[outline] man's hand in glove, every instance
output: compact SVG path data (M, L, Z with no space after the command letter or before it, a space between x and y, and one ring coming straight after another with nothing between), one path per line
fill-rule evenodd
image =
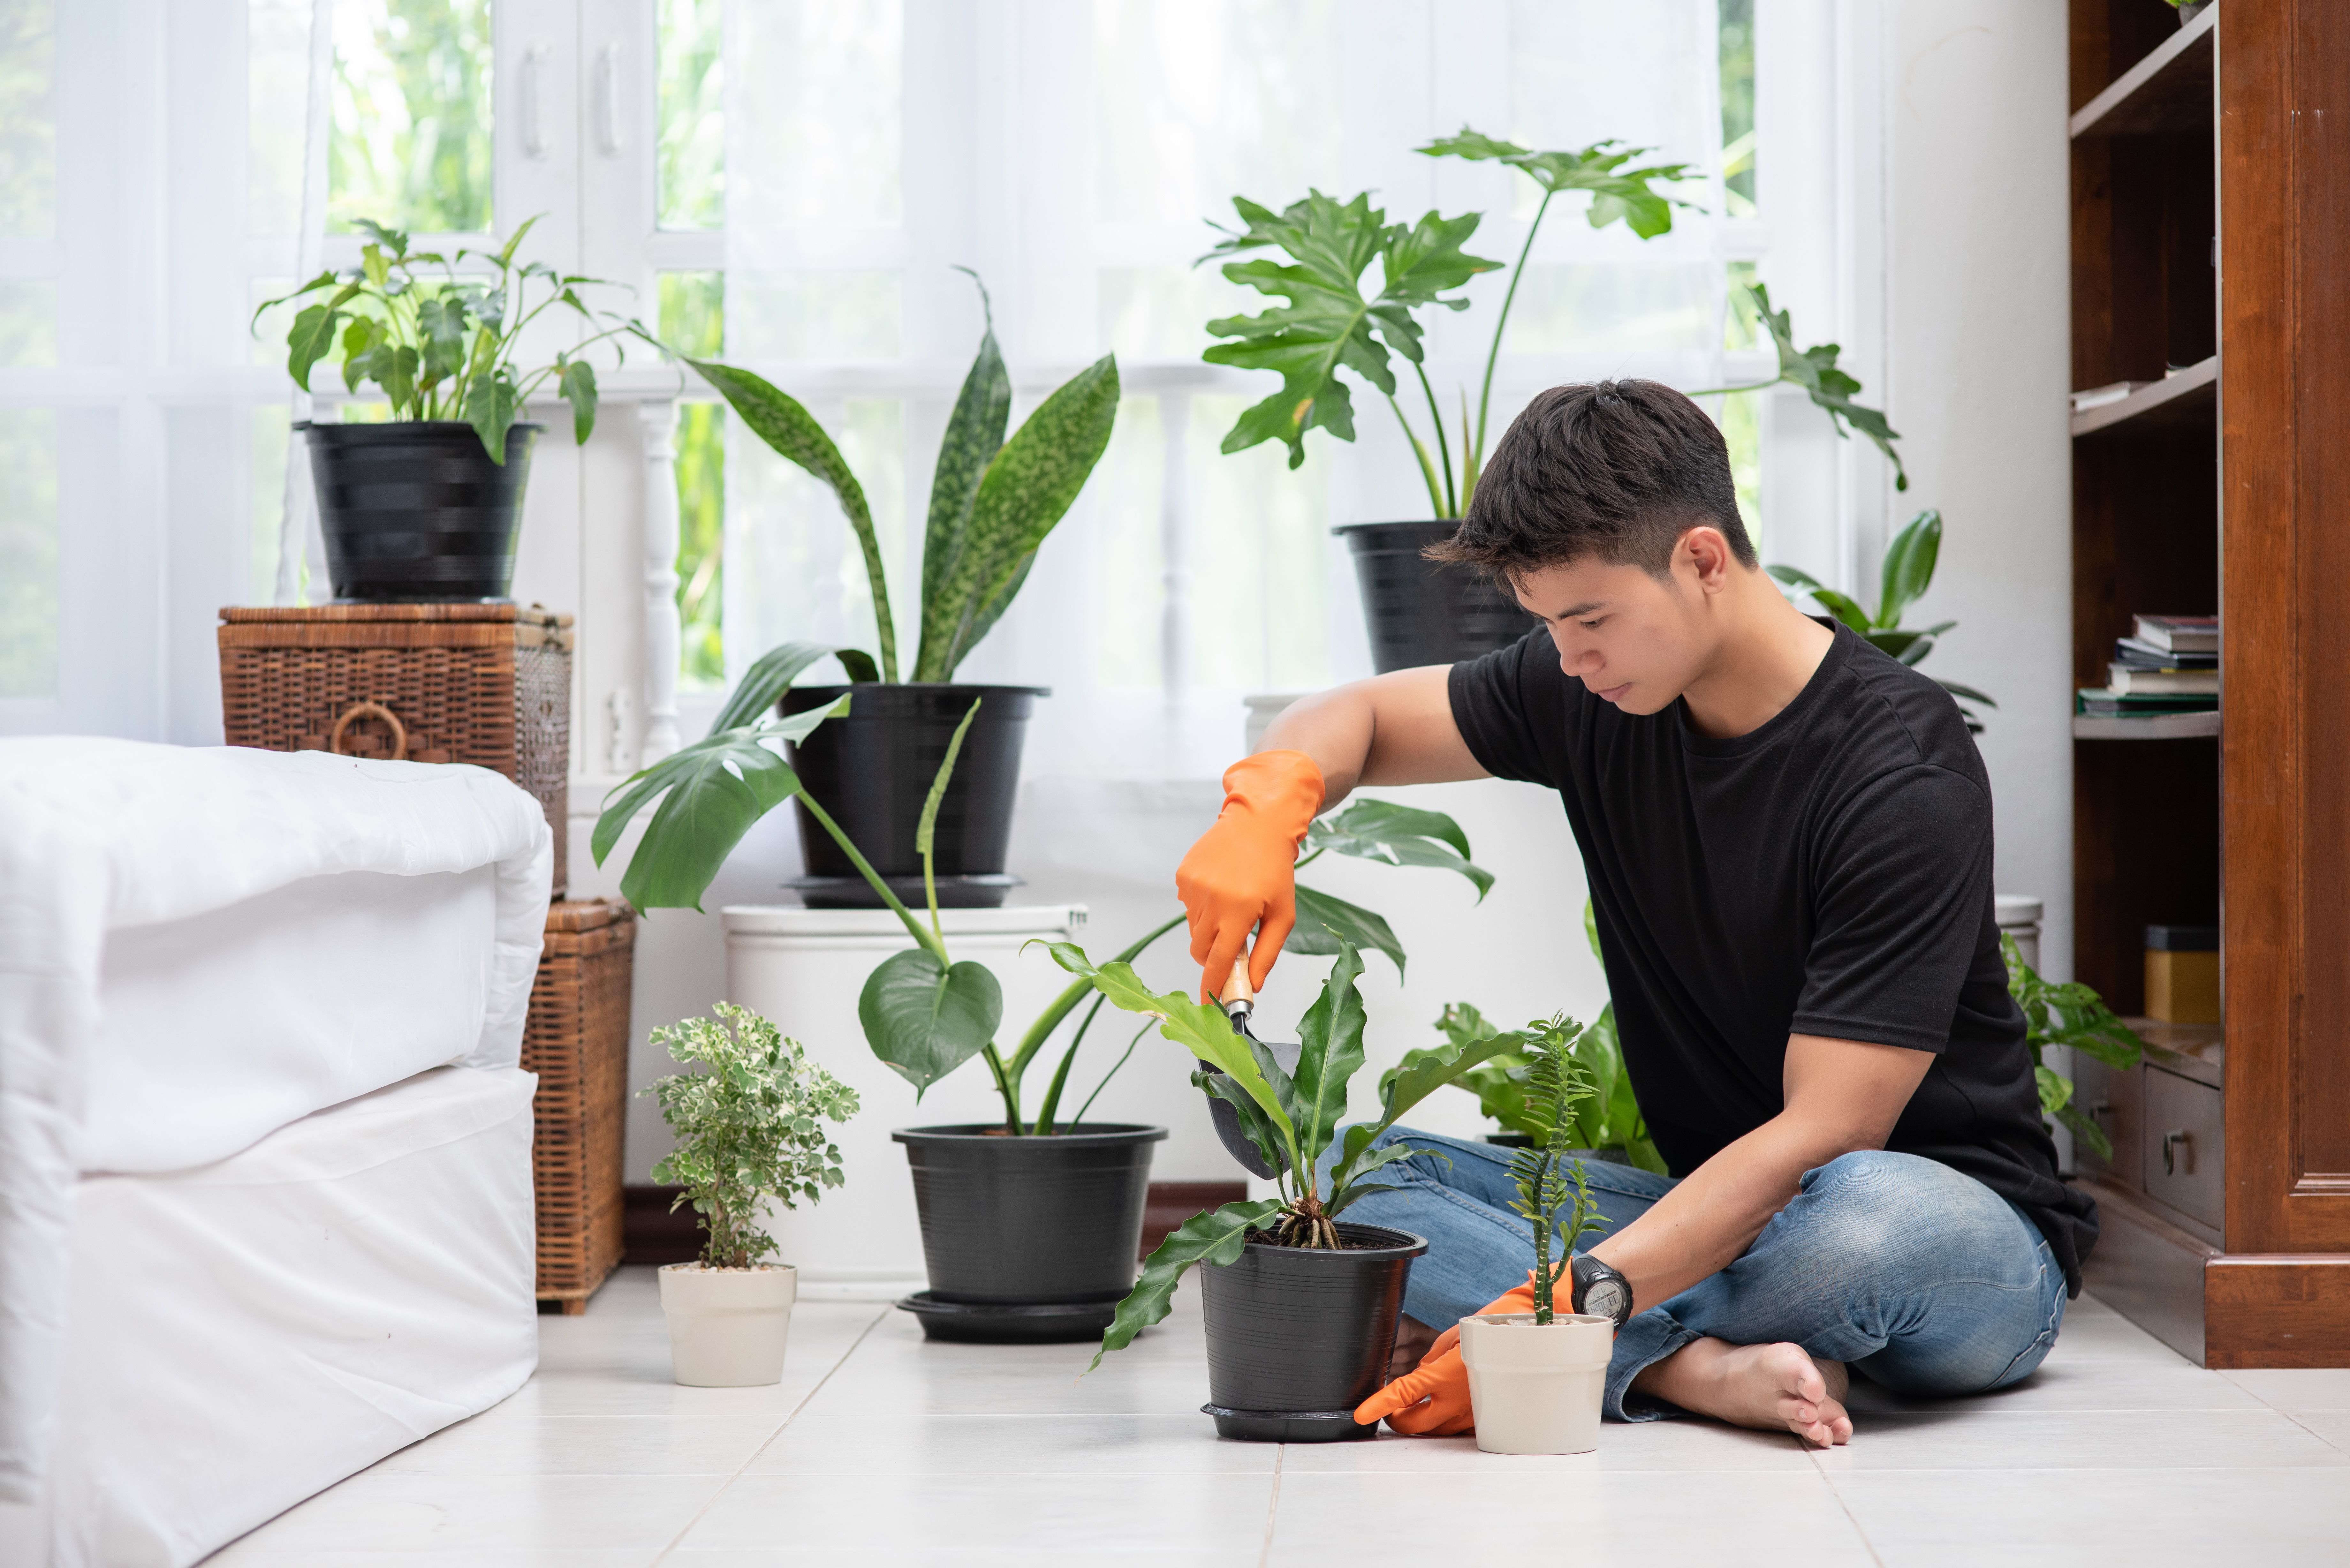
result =
M1390 1383L1355 1408L1356 1421L1368 1426L1384 1417L1392 1429L1408 1435L1456 1436L1472 1432L1474 1424L1468 1375L1460 1347L1460 1332L1457 1323L1440 1334L1416 1370ZM1531 1313L1534 1309L1533 1273L1529 1271L1527 1282L1484 1306L1475 1315Z
M1203 966L1202 1000L1213 1003L1243 951L1248 951L1251 989L1261 989L1295 919L1294 869L1297 850L1324 800L1324 778L1313 760L1301 751L1274 751L1258 753L1232 765L1224 774L1225 803L1215 824L1198 840L1178 867L1175 885L1188 913L1191 958ZM1258 932L1253 950L1247 942L1252 929Z

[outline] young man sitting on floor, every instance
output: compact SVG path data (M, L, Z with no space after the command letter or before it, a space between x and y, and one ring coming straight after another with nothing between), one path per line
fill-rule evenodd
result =
M1393 672L1298 702L1225 777L1226 806L1177 874L1211 996L1256 930L1250 978L1261 986L1295 920L1292 862L1309 822L1357 787L1505 776L1557 789L1583 857L1628 1073L1671 1179L1610 1164L1586 1167L1607 1229L1573 1264L1574 1306L1617 1321L1604 1411L1624 1420L1689 1411L1829 1444L1848 1441L1847 1366L1903 1393L1978 1394L2026 1377L2051 1349L2097 1228L2092 1201L2058 1179L2019 1012L2009 995L1993 914L1992 805L1983 763L1953 701L1932 680L1791 606L1762 570L1739 517L1722 436L1695 403L1664 385L1631 380L1556 388L1535 399L1501 443L1446 556L1491 572L1544 628L1474 662ZM1530 1310L1531 1231L1508 1208L1507 1150L1398 1127L1386 1136L1432 1151L1386 1168L1401 1189L1364 1198L1351 1217L1428 1236L1405 1298L1404 1343L1427 1355L1357 1412L1408 1433L1462 1433L1472 1419L1453 1323L1471 1313ZM1555 913L1561 960L1582 942L1578 911L1563 897Z

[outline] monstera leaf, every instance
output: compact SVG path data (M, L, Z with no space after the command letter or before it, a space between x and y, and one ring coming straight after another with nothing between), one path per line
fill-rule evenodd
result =
M1849 437L1847 424L1867 437L1896 467L1897 490L1908 490L1906 472L1894 443L1899 439L1882 412L1864 407L1851 400L1862 390L1862 383L1835 366L1841 346L1828 342L1801 351L1795 349L1789 310L1773 312L1766 286L1757 283L1749 286L1777 351L1780 371L1778 379L1802 387L1814 403L1828 413L1839 435Z
M1242 197L1233 201L1243 224L1201 260L1276 248L1292 258L1286 265L1268 258L1229 263L1221 269L1228 279L1288 302L1257 316L1220 317L1206 324L1211 336L1236 339L1204 351L1209 362L1278 372L1283 389L1243 412L1222 444L1228 454L1275 439L1288 446L1290 468L1302 464L1305 431L1318 427L1345 441L1355 439L1351 394L1336 374L1344 368L1391 398L1397 387L1390 351L1418 367L1424 359L1423 331L1411 312L1430 303L1462 310L1468 301L1445 295L1502 265L1461 251L1481 220L1475 213L1447 219L1431 211L1412 225L1387 224L1385 211L1371 207L1367 192L1344 203L1317 191L1279 213ZM1374 260L1381 264L1381 289L1366 296L1361 282Z
M1656 237L1670 230L1672 205L1694 208L1694 203L1654 192L1655 182L1677 182L1692 178L1689 164L1670 163L1627 169L1623 166L1654 149L1627 146L1616 139L1604 140L1576 151L1539 151L1481 134L1464 125L1459 135L1435 140L1416 151L1429 156L1496 161L1526 173L1550 196L1578 190L1593 196L1587 221L1596 230L1620 220L1643 240Z

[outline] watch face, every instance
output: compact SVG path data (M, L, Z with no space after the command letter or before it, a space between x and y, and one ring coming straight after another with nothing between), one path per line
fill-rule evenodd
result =
M1629 1293L1624 1282L1620 1278L1603 1276L1593 1281L1586 1292L1582 1311L1589 1314L1608 1316L1620 1324L1628 1317Z

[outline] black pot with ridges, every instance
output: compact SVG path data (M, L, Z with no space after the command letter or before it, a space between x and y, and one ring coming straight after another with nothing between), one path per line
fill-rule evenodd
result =
M510 595L522 510L534 441L545 426L523 421L508 428L503 465L492 462L478 432L467 422L436 421L297 424L307 433L329 576L337 600L359 602L473 602L504 599Z
M845 694L851 696L850 713L827 722L786 753L811 797L831 816L898 896L912 906L923 902L922 865L915 842L923 805L953 735L975 700L982 704L960 751L936 820L933 852L941 907L996 908L1016 880L1003 873L1026 723L1046 688L939 683L859 683L794 688L780 700L785 715L831 705ZM806 876L795 883L809 908L880 908L880 900L828 834L795 802Z
M1205 1407L1223 1438L1274 1441L1342 1440L1371 1438L1377 1426L1356 1424L1352 1410L1384 1385L1411 1260L1429 1250L1423 1237L1380 1227L1340 1222L1336 1229L1347 1248L1336 1251L1280 1246L1252 1239L1236 1262L1201 1268L1211 1402Z
M1428 561L1422 551L1454 535L1456 521L1355 524L1332 530L1346 541L1354 557L1371 656L1378 673L1477 658L1513 644L1538 625L1504 590L1471 566Z

